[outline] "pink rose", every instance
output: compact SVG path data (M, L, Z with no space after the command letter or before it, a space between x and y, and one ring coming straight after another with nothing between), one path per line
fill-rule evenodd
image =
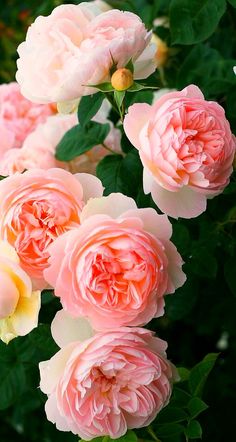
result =
M16 148L21 147L26 137L30 133L36 128L38 124L44 122L48 116L54 114L55 110L52 106L35 104L21 95L19 85L13 81L12 83L0 85L0 125L4 127L8 134L10 146ZM2 138L2 132L1 134L1 140Z
M146 426L153 420L162 408L168 404L172 389L172 384L176 377L175 367L167 360L166 351L167 343L154 336L151 331L140 328L122 328L104 333L99 333L87 340L70 343L49 360L40 363L40 370L41 376L40 389L49 396L45 407L48 420L56 424L57 428L62 431L71 431L85 440L90 440L99 436L109 436L113 439L119 438L126 433L127 429L138 428ZM62 321L58 326L62 329L68 329L68 320L65 326Z
M0 174L5 176L26 170L35 168L46 169L57 167L68 168L68 164L57 161L55 157L56 146L67 131L75 125L77 124L77 119L75 114L71 115L56 115L48 117L45 123L39 124L35 130L27 136L21 149L16 149L16 148L7 150L0 161Z
M95 175L97 163L108 154L108 150L100 145L96 146L92 149L84 154L79 156L69 163L64 163L56 160L55 156L56 148L58 144L67 131L78 123L76 114L68 115L56 115L48 117L44 124L39 124L35 130L27 136L21 149L15 148L10 148L2 143L2 155L0 161L0 175L6 176L27 170L35 168L47 169L55 167L61 167L74 173L81 172L91 173ZM107 147L119 153L121 152L120 142L121 138L121 134L120 130L116 129L112 123L107 120L105 114L104 105L97 114L93 120L101 123L105 123L109 122L111 129L104 142Z
M19 258L13 247L11 247L6 241L0 241L0 279L1 283L0 292L0 339L7 344L13 339L18 336L24 336L37 326L38 322L38 316L41 302L40 297L40 291L32 291L32 284L29 277L20 266Z
M151 192L153 199L161 210L167 214L174 217L192 218L197 216L206 210L206 200L222 192L229 182L229 178L232 172L232 164L235 152L235 139L231 132L229 124L225 117L224 109L218 103L204 100L204 97L198 87L191 85L180 91L172 92L163 96L151 106L147 104L135 104L130 107L124 122L125 132L132 144L138 149L144 168L143 184L145 193Z
M163 315L164 295L172 293L185 282L185 275L182 270L182 260L174 245L170 241L172 230L171 224L165 215L158 215L155 210L150 208L138 209L133 200L117 192L106 197L91 199L83 209L80 217L81 226L61 236L48 249L50 255L49 266L44 273L45 278L55 289L55 295L60 297L64 309L74 317L85 316L90 319L95 329L99 330L127 325L144 325L154 317Z
M48 246L61 234L79 225L81 211L86 201L92 196L100 196L102 192L101 182L94 176L86 174L73 175L66 171L57 168L46 170L34 169L21 174L16 174L1 181L0 186L0 238L7 241L14 246L20 258L22 267L34 281L35 288L44 288L46 284L43 277L43 270L48 266Z
M109 80L110 70L113 65L113 59L119 67L124 65L132 58L134 63L150 46L151 33L146 30L144 25L138 16L129 12L114 10L103 13L92 3L84 2L78 5L63 5L56 7L48 17L39 16L30 27L27 33L26 40L18 48L19 58L17 62L18 70L16 77L21 87L22 94L34 102L42 103L59 102L76 99L83 95L90 95L97 90L87 86L101 83ZM145 78L155 70L155 62L149 58L146 53L145 60L141 58L135 78ZM154 51L151 55L154 60Z

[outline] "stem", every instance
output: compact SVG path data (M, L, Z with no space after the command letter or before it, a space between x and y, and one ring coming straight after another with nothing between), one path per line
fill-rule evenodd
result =
M148 425L147 430L152 437L156 442L161 442L159 438L158 440L158 438L151 427L149 426Z
M106 97L107 99L110 103L114 111L120 116L120 113L115 105L113 99L108 95L110 94L106 94Z
M163 86L166 87L167 85L166 79L165 78L164 71L163 67L159 67L160 80L161 80Z
M102 143L102 146L107 150L114 155L118 155L118 153L114 151L106 145L107 144Z

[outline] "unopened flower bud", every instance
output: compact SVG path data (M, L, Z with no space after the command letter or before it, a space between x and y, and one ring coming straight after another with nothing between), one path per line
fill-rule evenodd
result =
M155 44L157 48L155 56L157 67L160 67L165 65L168 59L169 55L169 49L166 43L162 40L155 34L153 34L152 38L152 42Z
M134 81L132 72L128 69L124 68L119 68L121 69L116 70L112 76L111 79L111 83L113 88L118 91L124 91L131 87L132 86Z

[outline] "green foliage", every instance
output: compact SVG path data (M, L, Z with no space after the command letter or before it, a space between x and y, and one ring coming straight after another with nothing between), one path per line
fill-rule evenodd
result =
M218 354L209 354L199 363L191 370L189 377L189 388L191 393L195 396L201 395L204 385L208 376L215 364Z
M122 155L108 155L101 161L97 167L97 175L101 180L105 188L104 194L107 195L113 192L121 192L127 195L135 198L137 194L137 190L140 183L141 178L142 174L142 167L136 150L132 149L124 158Z
M74 158L88 151L96 145L103 143L109 132L110 128L109 124L102 124L95 122L91 121L84 127L79 124L73 127L64 135L62 139L59 143L56 150L56 158L61 161L70 161Z
M105 97L101 92L95 93L97 94L86 96L81 98L78 109L78 117L80 124L84 127L94 117L99 110Z
M170 19L172 42L175 44L181 44L186 45L195 44L205 40L210 37L215 30L220 20L226 9L226 4L225 0L172 0L170 7Z

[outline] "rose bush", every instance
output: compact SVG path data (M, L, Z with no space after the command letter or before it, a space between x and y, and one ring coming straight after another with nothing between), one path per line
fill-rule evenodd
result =
M235 139L231 131L235 130L235 59L234 0L226 0L190 2L186 0L159 2L148 0L115 0L83 2L58 7L59 1L44 0L35 10L36 20L29 29L25 41L20 45L17 77L26 96L46 105L30 104L30 108L46 108L66 114L36 119L21 145L16 147L14 131L21 117L28 118L22 96L17 101L11 83L4 102L4 116L0 123L0 338L0 441L33 440L64 441L65 435L56 430L66 430L66 442L75 442L79 436L88 440L98 438L95 442L107 442L121 436L122 442L153 441L178 442L194 440L231 440L230 417L234 423L235 301L235 176L231 173L234 163ZM8 16L9 6L7 2L0 12L1 78L12 78L3 61L7 42L20 40L19 33L1 23ZM33 0L29 7L22 3L15 19L23 21L25 28L32 23ZM166 343L147 330L136 327L146 325L169 343L168 360L165 352ZM41 389L48 397L46 405L47 422L44 410L45 398L38 389L39 381L37 366L40 361ZM203 393L205 382L215 363L215 368ZM42 289L39 321L40 292L33 292L33 287ZM178 364L179 377L169 359ZM10 57L16 60L15 47Z

